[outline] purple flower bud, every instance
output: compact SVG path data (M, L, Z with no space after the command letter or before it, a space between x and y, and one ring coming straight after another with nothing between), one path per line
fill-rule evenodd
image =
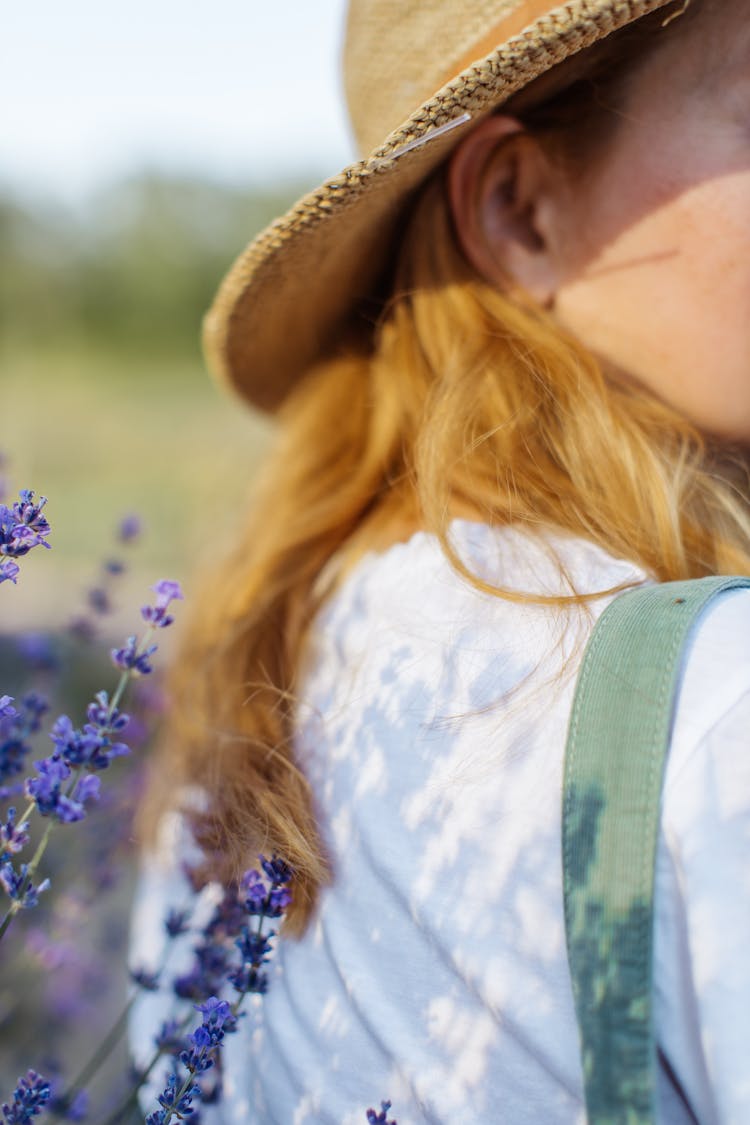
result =
M145 606L141 608L141 613L144 620L154 627L165 628L172 624L174 619L172 615L166 612L172 600L183 600L184 596L178 582L172 580L164 579L155 584L152 588L157 594L156 606Z
M31 631L19 635L16 642L16 646L21 657L33 670L46 672L56 671L59 666L59 661L57 652L50 636L44 633Z
M110 704L107 692L101 690L87 708L87 719L91 725L98 728L102 731L113 732L123 730L128 724L131 718L127 715L121 714L116 707L110 714Z
M84 644L89 644L97 637L96 628L92 620L82 615L78 615L71 619L68 626L70 634L78 641Z
M174 622L174 617L166 612L166 608L160 607L145 606L141 608L141 613L143 620L155 627L162 628L168 627Z
M368 1125L398 1125L395 1120L387 1121L387 1113L391 1106L391 1101L381 1101L381 1112L377 1113L371 1108L367 1110L367 1117Z
M0 561L0 583L6 581L10 581L16 584L18 575L20 571L19 565L10 560Z
M119 525L118 532L118 537L121 542L127 543L138 537L141 531L141 520L136 514L130 514L122 519Z
M292 899L291 891L285 887L277 887L270 892L268 905L266 913L267 917L272 918L276 918L280 917L284 914L291 903Z
M158 990L159 986L159 973L153 973L141 967L129 971L130 979L137 985L146 991L154 992Z
M92 774L88 774L79 780L74 791L74 797L76 801L83 805L90 800L98 800L100 793L100 787L101 783L99 778Z
M106 726L103 731L92 724L85 725L82 731L74 728L68 716L62 715L56 721L50 733L50 737L54 743L56 755L60 756L66 764L76 767L85 765L95 770L102 770L107 768L113 758L129 754L129 747L123 743L110 741Z
M49 889L50 883L48 878L36 887L27 882L28 866L24 863L17 873L10 862L0 864L0 885L12 901L19 902L24 909L34 908L38 902L38 895Z
M268 960L268 955L271 951L270 935L264 935L245 927L241 936L234 943L239 950L244 963L258 966Z
M49 1082L33 1070L28 1070L26 1077L19 1078L17 1086L12 1095L13 1099L12 1104L3 1103L2 1111L8 1125L24 1125L34 1117L38 1115L50 1097L50 1086Z
M136 636L129 636L124 647L111 650L111 658L116 667L143 675L147 675L154 671L149 659L157 649L157 645L151 645L139 653L137 640Z
M39 776L27 779L25 786L26 795L34 799L40 814L44 816L54 814L62 797L60 790L61 783L70 777L71 770L57 753L47 758L35 761L34 765Z
M16 824L17 813L15 807L10 807L7 812L5 825L0 822L0 859L20 852L30 839L27 832L29 822L25 821L19 825Z
M46 498L42 497L37 505L33 499L34 493L28 490L24 490L19 493L20 499L9 508L0 503L0 555L12 558L21 558L37 545L49 548L50 544L45 541L50 532L49 524L41 512L46 503ZM3 562L0 566L0 581L10 580L15 582L18 568Z
M99 615L105 615L110 613L112 609L112 605L107 591L102 587L94 587L88 590L87 601L92 610Z
M283 860L275 856L270 860L266 859L262 854L259 857L263 870L274 886L277 886L288 883L292 877L292 870Z
M46 702L40 697L30 693L21 700L20 709L15 709L9 696L0 697L0 782L22 771L24 767L25 760L30 751L30 745L25 739L39 729L41 716L47 708Z
M162 607L166 607L173 600L184 600L184 596L181 589L180 583L174 580L162 579L152 587L153 591L157 594L157 606Z
M251 965L243 965L242 967L233 971L227 978L236 990L241 993L249 993L263 995L268 991L268 977L266 973Z
M256 871L251 873L257 877L257 881L249 883L245 886L246 896L244 903L245 913L252 915L261 915L265 913L267 904L268 893L265 884Z
M179 911L172 909L168 914L165 921L165 925L167 932L170 937L176 937L184 933L188 932L190 915L190 911Z
M85 1089L79 1090L71 1100L66 1099L56 1092L56 1085L53 1080L52 1087L52 1095L49 1105L49 1109L53 1116L59 1119L76 1122L84 1121L88 1115L89 1109L89 1096Z
M163 1023L159 1031L154 1040L156 1047L165 1054L178 1055L186 1048L186 1040L184 1036L179 1033L180 1022L176 1020L170 1020Z
M181 1085L176 1074L171 1074L168 1079L164 1092L160 1095L158 1101L164 1109L148 1116L147 1121L148 1125L161 1125L169 1114L180 1116L187 1116L194 1112L191 1106L192 1099L200 1096L200 1089L196 1083L191 1084L183 1094L179 1096Z
M204 1003L194 1005L195 1009L201 1012L204 1018L203 1025L220 1030L226 1026L227 1031L234 1030L235 1018L232 1013L230 1004L226 1001L220 1000L215 996L211 996Z

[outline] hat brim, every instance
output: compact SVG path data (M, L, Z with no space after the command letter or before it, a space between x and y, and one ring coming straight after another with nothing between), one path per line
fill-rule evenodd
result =
M421 183L442 163L467 130L539 78L625 25L668 4L671 0L571 0L533 22L526 29L468 67L430 98L369 157L351 166L301 199L290 211L253 240L229 270L204 321L204 350L210 373L263 411L274 412L304 372L329 354L352 327L352 319L374 293L391 256L394 233L407 202Z

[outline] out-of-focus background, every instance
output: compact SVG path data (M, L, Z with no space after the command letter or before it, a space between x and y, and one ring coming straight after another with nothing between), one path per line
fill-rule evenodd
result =
M294 199L354 158L340 90L339 59L345 0L289 0L283 5L250 0L215 0L187 5L173 0L133 0L119 7L82 0L6 6L0 42L0 457L6 503L25 487L47 496L52 548L22 558L19 585L0 584L0 696L37 688L53 698L51 717L65 710L78 725L95 690L114 686L106 649L139 626L138 607L149 600L148 587L161 576L179 579L191 599L194 570L223 548L242 513L248 487L270 435L269 424L217 390L206 376L200 352L200 320L222 275L249 239ZM0 950L0 1102L8 1098L16 1077L30 1065L49 1075L60 1065L70 1081L111 1023L126 993L125 952L133 863L131 820L149 723L159 719L159 688L145 680L135 700L134 758L104 775L101 808L82 824L59 828L39 875L51 874L53 886L38 909L25 912ZM103 1106L122 1094L126 1059L120 1048L102 1088ZM116 526L131 513L141 518L142 534L130 545L116 542ZM94 641L68 627L84 611L95 618ZM116 555L126 563L125 574L104 576L101 561ZM52 746L42 730L33 758L48 754Z
M11 462L3 474L15 485L47 494L54 552L29 559L17 590L2 589L0 626L64 623L122 514L138 511L145 533L123 588L125 602L151 577L169 574L190 583L191 563L217 548L236 517L267 435L266 424L216 390L204 373L199 344L200 320L225 269L250 238L294 199L353 158L340 84L339 53L345 15L345 0L288 0L283 6L252 0L224 0L186 5L173 0L136 0L114 7L87 0L9 6L4 14L0 50L0 449Z

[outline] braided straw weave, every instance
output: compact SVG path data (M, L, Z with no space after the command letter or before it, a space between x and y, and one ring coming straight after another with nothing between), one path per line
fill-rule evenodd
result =
M345 60L348 101L357 140L367 156L301 199L287 214L273 223L248 246L228 272L204 321L204 347L209 368L216 377L262 409L272 412L310 365L325 356L362 313L363 302L375 292L390 255L396 223L412 193L443 160L470 127L542 75L623 26L667 4L671 0L571 0L561 5L542 0L351 0Z

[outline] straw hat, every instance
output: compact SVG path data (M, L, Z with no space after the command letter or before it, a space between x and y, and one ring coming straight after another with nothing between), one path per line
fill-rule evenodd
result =
M329 353L364 312L388 260L395 227L408 198L474 124L547 72L628 23L666 5L671 0L569 0L564 4L541 0L351 0L344 59L348 104L362 159L309 194L253 241L230 268L204 321L204 349L211 372L261 409L273 411L309 366Z

